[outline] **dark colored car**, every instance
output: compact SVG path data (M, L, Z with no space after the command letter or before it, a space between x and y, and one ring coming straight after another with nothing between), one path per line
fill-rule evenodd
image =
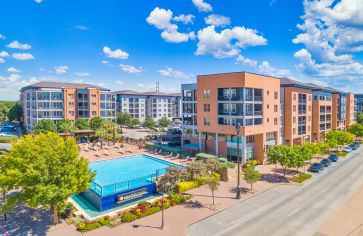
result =
M357 150L359 146L355 143L352 143L349 147L353 150Z
M359 148L360 144L359 142L358 142L353 142L353 144L357 145Z
M334 153L335 154L331 154L328 158L333 162L334 162L338 161L339 157L338 155Z
M330 166L332 161L328 158L324 158L320 163L326 167Z
M323 165L319 163L315 163L313 164L309 167L308 171L313 172L314 172L318 173L324 169L324 165Z

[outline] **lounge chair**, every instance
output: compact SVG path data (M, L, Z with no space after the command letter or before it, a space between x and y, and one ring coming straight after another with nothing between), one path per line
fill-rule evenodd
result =
M109 150L104 150L104 155L106 156L110 156L109 152L107 151Z
M95 156L98 157L100 157L101 156L98 150L96 150Z
M124 153L126 152L121 149L119 149L118 153L122 154L126 154Z

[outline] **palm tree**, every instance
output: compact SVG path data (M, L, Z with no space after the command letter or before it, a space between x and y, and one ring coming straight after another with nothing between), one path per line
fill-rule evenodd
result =
M113 122L109 120L108 120L104 122L103 127L107 130L108 134L112 134L112 138L115 145L115 143L116 133L118 129L118 126Z
M96 130L96 135L99 137L101 145L101 150L103 147L103 138L107 136L108 132L107 129L106 129L103 127L100 128Z
M67 138L68 133L71 133L75 131L76 129L76 128L73 123L69 120L65 119L63 119L59 121L58 126L58 130L65 133L65 137Z

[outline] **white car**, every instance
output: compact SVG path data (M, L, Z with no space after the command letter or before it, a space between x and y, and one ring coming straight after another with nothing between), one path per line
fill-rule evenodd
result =
M348 153L352 152L352 149L349 147L345 147L343 150L343 151Z

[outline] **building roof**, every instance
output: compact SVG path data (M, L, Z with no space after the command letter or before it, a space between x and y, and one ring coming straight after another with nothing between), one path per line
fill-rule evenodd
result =
M101 90L110 91L109 89L94 85L90 84L77 83L59 82L51 82L41 81L43 82L38 82L24 87L20 90L24 90L34 88L52 88L61 89L65 88L84 89L96 89Z
M173 96L181 96L181 94L179 93L172 93L154 92L142 92L131 90L120 90L122 91L117 91L113 92L114 94L127 95L131 95L148 96L164 96L168 97Z
M282 78L281 77L280 82L281 87L296 87L306 89L310 89L312 90L316 87L311 84L309 84L305 83L290 79L286 78Z
M257 75L261 76L268 77L275 79L280 79L279 77L275 77L275 76L268 75L252 72L245 71L242 71L238 72L227 72L217 73L207 74L203 74L197 75L197 77L202 76L220 75L227 74L250 74Z

